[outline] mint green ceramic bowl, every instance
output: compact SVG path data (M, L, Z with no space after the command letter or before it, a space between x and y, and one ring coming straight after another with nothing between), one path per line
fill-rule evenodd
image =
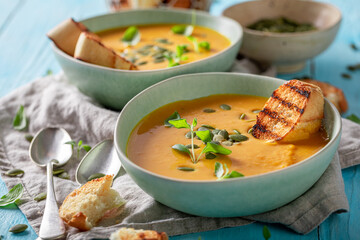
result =
M148 87L162 80L178 75L191 73L228 71L232 65L239 49L242 39L242 27L235 21L225 17L216 17L204 12L196 11L196 24L202 26L208 27L222 34L231 41L231 45L219 53L215 55L205 59L191 63L165 69L144 71L129 71L109 68L87 63L76 59L64 53L53 44L53 49L56 57L69 81L78 87L81 92L91 97L104 106L117 110L121 109L128 101L138 93ZM93 32L124 26L165 23L178 23L191 24L192 15L192 11L184 10L175 10L151 9L149 10L134 10L117 12L87 19L80 21L84 24Z
M241 178L230 179L222 181L192 181L173 179L150 172L134 164L126 155L126 149L127 141L132 130L142 118L154 110L166 104L181 100L187 100L217 94L244 94L269 97L273 91L284 82L278 79L255 75L228 73L205 73L203 74L192 74L175 77L161 82L143 91L135 97L124 107L117 120L114 136L114 140L117 152L126 171L138 185L142 189L158 201L168 206L183 212L200 216L219 217L225 217L242 216L264 212L277 208L297 198L311 187L320 177L326 169L333 158L339 144L341 132L341 118L335 107L326 100L324 125L331 139L326 146L314 155L300 162L283 169L259 175Z

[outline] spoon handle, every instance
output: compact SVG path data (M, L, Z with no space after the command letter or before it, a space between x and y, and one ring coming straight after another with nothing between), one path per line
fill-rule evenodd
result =
M54 189L53 178L53 162L51 161L47 163L47 195L45 209L43 217L40 228L39 237L43 239L54 239L62 237L65 235L65 228L64 224L62 220L59 216L58 206L56 200Z

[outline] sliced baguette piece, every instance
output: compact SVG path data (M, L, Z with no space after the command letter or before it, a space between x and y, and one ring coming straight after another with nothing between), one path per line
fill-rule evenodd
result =
M168 240L168 236L165 232L161 232L161 233L151 230L145 230L139 229L141 230L136 230L132 228L120 228L119 230L111 234L110 239L111 240Z
M107 47L103 44L95 37L93 35L83 31L80 35L76 45L74 56L77 59L90 63L112 68L127 70L137 70L136 66L131 63L117 54L110 48Z
M82 32L88 32L88 29L81 23L77 22L71 18L64 21L48 32L47 35L54 43L57 47L66 53L71 56L74 56L75 48L79 37Z
M345 113L348 109L348 104L345 96L342 90L328 83L323 82L311 79L301 79L301 81L309 83L317 86L320 87L324 95L329 101L333 103L340 113Z
M110 188L114 179L110 174L105 176L88 182L72 192L66 197L59 210L60 217L69 225L77 228L82 231L90 230L93 227L110 211L110 212L122 206L125 202L116 190Z
M289 142L301 140L309 138L312 133L319 132L324 114L324 98L321 89L317 86L297 80L290 80L285 83L275 90L270 98L269 98L261 112L258 114L256 123L253 127L253 136L259 139Z

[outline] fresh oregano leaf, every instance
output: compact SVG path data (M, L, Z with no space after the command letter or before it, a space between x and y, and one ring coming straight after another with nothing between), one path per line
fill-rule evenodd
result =
M265 240L267 240L271 238L271 234L267 226L265 225L264 225L263 229L262 233L263 231L263 236Z
M212 141L211 134L210 130L205 130L207 131L196 131L196 136L200 138L200 140L201 140L205 143L211 142Z
M171 28L171 31L176 34L182 35L189 36L192 34L194 27L191 25L187 25L181 24L183 25L176 25Z
M186 128L190 129L190 125L187 123L186 119L179 119L177 120L171 120L167 121L170 122L168 123L175 127L179 129L182 128Z
M43 192L34 197L34 200L38 202L43 200L46 199L47 195L47 193L45 192Z
M23 188L22 184L18 184L14 186L7 194L3 195L0 199L0 207L6 206L11 204L20 199L23 193Z
M129 45L136 45L140 40L140 34L138 28L135 26L129 26L124 33L123 37L122 38L122 42L123 42Z
M209 51L210 49L210 43L206 41L201 42L199 43L199 47L205 50Z
M171 115L164 121L164 125L167 127L171 127L174 126L170 124L169 121L170 120L177 120L181 119L181 118L178 112L176 111Z
M219 154L228 155L232 153L232 151L219 145L209 142L208 142L203 150L204 153L209 152L215 153Z
M244 176L243 174L236 171L231 171L233 172L227 174L222 178L226 179L233 178L244 177Z
M87 145L82 145L81 147L87 152L91 150L91 146Z
M350 115L346 117L347 119L359 124L360 124L360 119L357 115L353 114Z
M197 125L197 120L198 119L194 118L192 124L193 127L196 127Z
M74 141L67 141L69 142L65 142L64 144L68 144L72 146L72 148L74 148L76 144L76 142Z
M172 146L172 148L181 152L183 152L189 154L191 156L190 150L184 145L182 144L176 144Z
M13 120L13 128L20 131L26 129L28 122L25 113L23 104L22 106L21 104Z
M192 42L194 49L194 51L198 53L199 51L199 45L197 40L198 39L192 36L187 36L187 39Z
M215 175L217 178L221 178L224 173L224 169L222 164L218 162L215 162Z

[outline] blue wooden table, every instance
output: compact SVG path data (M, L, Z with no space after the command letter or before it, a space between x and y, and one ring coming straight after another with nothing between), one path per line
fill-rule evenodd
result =
M105 0L64 0L60 1L50 0L0 0L0 98L16 88L44 75L50 68L55 74L61 70L51 51L50 43L45 36L47 31L65 19L71 17L77 20L109 12ZM352 79L342 79L341 74L346 72L346 65L360 63L360 50L355 51L349 47L352 42L360 46L360 0L326 0L341 9L343 16L343 21L338 35L334 43L323 53L307 63L307 67L299 73L287 75L279 75L280 78L289 79L306 75L322 81L326 81L343 89L349 102L349 110L347 114L355 113L360 116L360 71L351 74ZM350 212L338 215L332 215L316 229L305 236L296 234L285 227L275 224L267 224L272 234L272 239L299 239L303 240L314 239L360 239L358 228L360 221L360 166L344 169L343 174L346 192L350 206ZM262 223L256 223L250 225L172 237L171 239L198 239L199 235L203 239L209 240L216 239L262 239ZM34 239L38 237L33 229L29 228L25 233L18 235L8 233L8 229L14 224L27 223L25 216L16 208L0 208L0 235L3 235L3 239ZM219 16L224 8L242 0L217 0L212 4L211 13ZM5 185L0 179L0 196L8 192Z

